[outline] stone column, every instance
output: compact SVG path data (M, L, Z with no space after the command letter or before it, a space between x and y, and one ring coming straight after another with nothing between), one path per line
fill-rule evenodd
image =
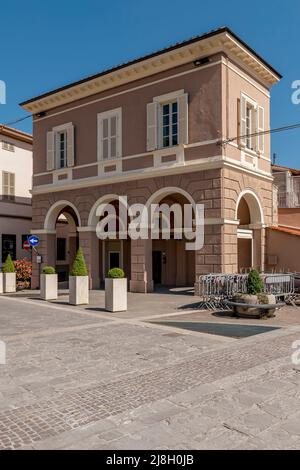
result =
M42 256L42 264L40 265L36 262L37 256L36 251L32 250L32 270L31 289L36 289L40 287L40 281L39 276L41 271L44 266L51 266L55 267L56 261L56 231L52 231L54 232L42 233L34 232L39 236L40 242L36 248L39 255Z
M130 291L133 292L145 293L153 291L152 268L152 239L144 240L139 239L137 240L131 240L131 270Z
M227 274L238 273L238 245L237 230L238 226L237 223L231 224L225 223L223 226L223 242L222 246L223 258L223 272Z
M253 231L253 267L257 268L263 272L265 267L265 229L260 227L261 228L254 228Z
M203 275L213 273L220 273L222 269L222 225L205 225L204 230L204 247L200 250L196 251L195 256L195 261L196 265L195 269L196 279L199 275Z
M100 264L99 247L99 240L94 229L84 231L85 227L78 228L79 234L79 245L83 251L87 267L89 274L89 283L90 289L100 289L100 269L99 262Z

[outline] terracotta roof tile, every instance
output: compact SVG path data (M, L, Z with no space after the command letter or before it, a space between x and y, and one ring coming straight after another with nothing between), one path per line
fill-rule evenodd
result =
M300 228L298 229L291 228L283 226L274 226L269 228L272 230L277 231L290 234L293 235L300 236Z

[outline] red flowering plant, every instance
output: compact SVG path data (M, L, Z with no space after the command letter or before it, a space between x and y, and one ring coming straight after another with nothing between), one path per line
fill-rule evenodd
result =
M22 289L30 288L30 282L32 274L32 262L26 258L14 261L15 271L16 272L17 288Z

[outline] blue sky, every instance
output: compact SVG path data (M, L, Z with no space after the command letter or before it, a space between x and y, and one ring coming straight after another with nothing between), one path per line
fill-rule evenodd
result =
M224 1L178 0L97 0L72 1L68 0L11 0L1 5L1 23L0 34L1 54L0 79L7 83L7 105L0 105L0 122L8 122L27 114L18 106L19 102L104 69L154 51L173 43L227 25L285 76L282 81L273 88L271 106L272 128L300 122L300 105L293 105L291 99L291 85L294 80L300 80L300 31L299 27L300 9L300 0L254 0L244 3L239 0ZM277 153L279 163L300 168L300 129L272 135L272 151ZM29 119L15 126L31 133L31 123Z

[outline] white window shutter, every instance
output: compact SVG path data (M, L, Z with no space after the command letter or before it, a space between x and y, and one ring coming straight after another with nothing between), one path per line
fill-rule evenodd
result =
M74 125L70 126L66 129L67 143L67 166L70 167L74 166Z
M122 119L120 114L118 113L116 116L116 155L117 157L121 157L122 153Z
M55 167L55 134L53 131L49 131L48 133L47 131L47 170L50 171L54 169Z
M189 94L185 93L178 97L178 121L179 127L178 131L179 138L178 143L181 144L187 144L188 142L188 95Z
M259 106L258 109L258 133L260 133L257 137L257 149L260 153L264 153L264 135L262 134L260 134L264 132L264 108Z
M258 130L258 112L257 108L252 108L251 117L251 134L257 134ZM251 140L251 147L255 152L257 149L257 135L252 135Z
M151 151L157 149L158 145L158 104L157 102L147 103L147 151Z
M246 136L245 138L246 132L246 109L247 103L246 99L242 94L240 101L240 143L242 146L246 146Z

